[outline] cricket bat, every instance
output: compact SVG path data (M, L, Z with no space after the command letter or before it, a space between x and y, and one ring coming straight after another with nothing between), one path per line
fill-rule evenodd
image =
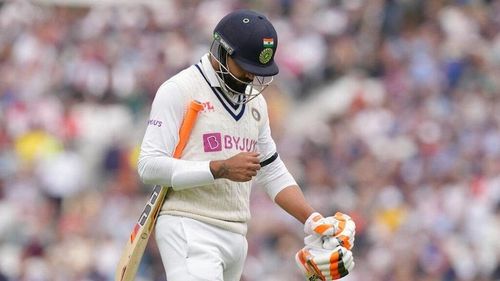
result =
M146 247L151 233L155 225L159 213L169 189L169 187L165 186L156 185L139 218L132 231L120 258L115 275L115 281L134 281L138 268ZM190 134L198 116L198 112L203 109L203 104L197 101L191 101L179 131L179 141L175 149L173 157L180 158L189 138Z

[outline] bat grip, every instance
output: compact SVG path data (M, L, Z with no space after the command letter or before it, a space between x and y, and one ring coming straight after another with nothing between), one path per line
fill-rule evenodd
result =
M173 158L180 158L185 147L189 139L189 136L197 118L198 113L203 109L203 104L198 101L194 100L190 102L190 103L185 117L181 125L179 132L179 141L174 151Z

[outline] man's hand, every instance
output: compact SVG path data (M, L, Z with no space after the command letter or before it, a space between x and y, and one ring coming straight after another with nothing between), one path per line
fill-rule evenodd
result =
M320 214L316 212L314 212L309 216L304 225L304 231L305 233L310 235L315 234L317 234L321 236L332 236L335 234L336 230L336 226L330 222L329 222Z
M296 263L303 273L308 281L315 281L319 280L323 281L339 279L345 276L350 272L351 272L355 265L351 251L341 246L339 246L331 250L326 250L322 248L312 247L306 246L297 252L295 256Z
M314 237L319 236L322 240L324 249L331 249L340 244L350 250L354 246L355 227L355 223L348 215L338 212L334 216L325 218L320 214L316 212L309 216L304 225L304 232ZM324 239L327 237L333 237L336 239Z
M334 235L333 239L324 239L323 244L323 248L327 249L331 249L337 246L334 240L337 240L339 244L348 249L351 250L354 245L355 235L355 224L351 217L343 213L337 212L334 217L329 217L325 218L327 222L331 223L338 226L335 234Z
M259 158L258 159L259 154L255 152L242 152L225 160L216 160L210 162L210 169L215 179L220 178L225 178L237 182L245 182L250 180L257 175L258 170L261 168Z

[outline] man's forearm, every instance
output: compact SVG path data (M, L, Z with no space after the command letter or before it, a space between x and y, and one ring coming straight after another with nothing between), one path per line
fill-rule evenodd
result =
M301 190L298 186L294 185L295 186L289 186L279 192L275 197L275 201L281 208L294 217L302 223L304 223L311 214L315 211L309 204L306 200Z
M141 157L138 164L138 171L142 181L147 184L156 184L170 186L174 188L174 190L178 190L211 184L215 181L209 167L209 161L191 161L176 159L164 156L157 157Z

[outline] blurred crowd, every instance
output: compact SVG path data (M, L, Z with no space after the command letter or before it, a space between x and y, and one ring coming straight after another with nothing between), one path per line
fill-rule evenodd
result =
M276 59L281 69L275 84L264 92L269 105L272 130L280 154L313 205L326 216L338 211L350 214L356 222L355 269L345 280L476 281L500 280L500 0L322 0L224 1L207 0L173 1L116 1L116 5L100 5L95 1L16 1L0 1L0 281L112 281L117 260L151 189L138 181L136 162L151 103L160 84L180 70L196 62L209 49L212 29L221 17L235 8L255 8L268 16L278 30L279 44ZM252 194L252 218L248 235L249 251L243 281L303 280L292 257L302 246L302 225L276 207L257 185ZM166 281L157 248L151 240L136 280Z

